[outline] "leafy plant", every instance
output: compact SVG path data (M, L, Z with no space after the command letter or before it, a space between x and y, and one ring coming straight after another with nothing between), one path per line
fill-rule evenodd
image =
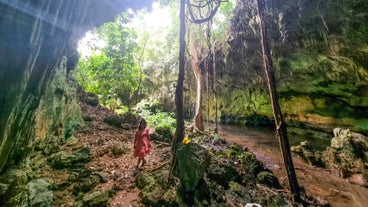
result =
M77 68L74 72L74 76L80 84L86 91L98 94L101 103L114 109L118 107L122 104L129 106L134 102L134 94L138 87L141 74L135 57L140 48L135 41L137 34L126 25L128 21L127 15L123 13L113 22L106 23L95 31L95 35L106 44L100 48L96 47L89 48L94 52L92 56L80 60Z
M169 127L172 133L173 133L175 129L176 123L175 115L173 113L169 112L165 112L160 110L155 107L156 106L154 105L159 103L156 101L149 102L146 100L142 100L141 102L137 104L137 108L136 109L138 113L139 114L146 119L149 125L155 125L155 127Z

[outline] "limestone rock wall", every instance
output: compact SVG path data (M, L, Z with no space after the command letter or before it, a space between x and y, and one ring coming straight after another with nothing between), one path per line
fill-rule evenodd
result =
M144 5L148 6L149 1L107 0L1 0L0 5L0 147L0 206L51 206L54 196L49 183L43 179L40 170L44 166L47 159L58 153L60 145L73 139L72 134L77 125L81 123L82 119L76 91L77 85L68 74L75 66L78 60L77 43L87 30L111 20L119 13L128 8L135 9ZM72 155L66 158L76 158Z
M337 126L349 128L353 130L368 133L368 64L368 21L367 4L364 0L352 1L342 1L296 0L298 1L266 1L266 19L271 50L276 75L281 106L289 125L298 125L302 124L328 131ZM225 56L222 63L218 62L219 84L219 104L221 112L228 117L236 116L238 117L228 120L242 123L247 121L245 117L255 114L272 118L272 111L269 101L268 89L265 80L256 11L252 1L238 1L232 20L232 24L227 43L231 46Z
M78 117L77 109L71 106L75 105L75 94L69 85L67 77L70 70L76 65L78 58L76 50L78 39L82 37L87 30L113 19L115 15L127 8L137 8L150 1L141 1L137 2L112 0L85 0L79 1L69 0L47 1L35 0L5 0L0 2L0 81L1 85L0 96L0 173L8 166L21 162L33 147L33 141L43 139L51 134L62 133L60 137L68 138L72 125L76 123L71 116L73 112Z

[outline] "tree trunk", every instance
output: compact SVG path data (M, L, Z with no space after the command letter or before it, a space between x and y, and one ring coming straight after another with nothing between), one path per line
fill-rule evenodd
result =
M203 79L200 67L199 66L199 62L196 44L193 34L190 35L189 48L191 56L191 64L195 77L197 86L196 89L196 100L195 113L193 122L192 126L194 131L198 130L203 132L204 128L202 110L202 93Z
M175 94L176 116L176 129L173 140L172 145L172 156L170 165L169 180L173 178L174 171L177 165L176 158L176 154L177 146L183 141L184 137L184 115L183 92L183 88L185 72L185 0L180 0L180 27L179 40L180 44L179 51L179 69L177 85Z
M174 150L177 143L181 143L184 137L184 119L183 98L183 87L185 71L185 16L185 0L181 0L180 9L180 32L179 37L180 41L179 56L179 70L177 86L175 95L176 113L176 128L173 146Z
M191 126L186 129L193 128L193 132L194 131L198 130L203 132L204 128L202 110L202 75L199 66L199 54L196 49L195 39L191 33L189 45L190 47L190 53L192 56L191 62L194 73L196 78L197 88L196 110L193 122ZM205 1L194 1L194 3L188 0L188 12L190 17L190 21L196 24L201 24L206 22L208 23L207 40L210 41L210 29L209 25L212 24L212 19L216 13L222 1L218 1L212 0L204 2ZM209 117L209 104L207 108L208 110L208 119ZM207 103L209 103L209 97L207 97ZM211 48L208 49L211 50ZM207 82L208 85L208 79Z
M217 101L216 81L216 67L215 50L215 45L214 43L212 49L211 47L212 53L211 51L212 56L212 60L213 66L212 64L213 75L212 82L212 86L214 101L214 108L215 118L214 129L214 133L218 133L218 124Z
M140 56L138 62L140 73L139 72L139 77L138 86L134 94L135 94L135 104L139 103L138 102L139 95L141 94L141 87L143 79L143 59L145 51L146 46L148 41L147 40L146 38L145 40L141 55ZM130 110L130 106L129 104L129 108Z
M264 10L264 0L256 0L258 13L259 17L259 23L261 38L262 50L265 70L267 78L270 95L274 116L276 128L276 137L279 143L287 172L289 182L293 200L297 202L300 201L300 191L294 167L291 155L289 142L287 137L287 133L286 126L284 122L278 100L277 91L275 80L273 65L270 53L269 45L267 39L267 34L266 27L263 14Z

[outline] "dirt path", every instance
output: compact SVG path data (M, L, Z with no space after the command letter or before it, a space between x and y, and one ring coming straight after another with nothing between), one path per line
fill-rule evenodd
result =
M320 198L328 201L331 207L363 207L368 206L368 189L355 184L349 183L347 180L331 174L325 169L317 168L307 164L298 157L294 155L293 158L299 184L305 188L307 194L316 198ZM244 130L234 129L226 127L222 127L220 130L220 135L230 142L233 142L246 147L256 155L258 159L264 163L279 179L282 184L287 188L287 180L286 171L282 159L281 153L276 142L273 132L267 130L261 133L260 131Z
M133 155L133 144L136 127L133 125L131 129L125 130L110 126L103 121L103 118L106 117L109 112L105 109L97 108L84 104L83 103L82 108L84 116L88 116L92 121L88 122L76 135L80 143L89 147L93 158L87 167L101 172L106 175L106 182L98 184L97 188L106 190L115 189L116 193L113 197L109 199L109 205L112 207L141 207L142 205L139 196L139 190L135 184L135 176L134 171L137 160ZM151 154L146 157L147 163L145 166L140 168L140 172L151 170L159 166L170 158L170 147L151 142L152 150Z
M89 116L93 121L89 122L76 136L80 142L90 148L93 159L88 165L89 168L100 171L106 175L106 182L99 184L96 188L103 189L115 189L116 193L109 201L110 207L138 207L143 206L139 198L139 190L135 185L135 178L133 171L136 164L136 160L133 156L133 141L135 128L128 130L119 129L102 122L108 111L99 109L86 105L82 107L84 116ZM328 201L332 207L363 207L368 205L368 189L348 182L346 180L330 174L327 170L316 168L305 163L300 158L293 156L294 162L299 184L305 188L308 195ZM220 129L220 136L225 138L227 141L236 143L245 146L257 156L279 179L282 184L287 187L286 171L282 161L281 153L275 140L274 133L266 130L262 131L242 130L238 128L227 128L222 126ZM163 146L152 142L152 153L147 157L148 164L141 169L141 171L147 171L155 168L170 159L170 146Z

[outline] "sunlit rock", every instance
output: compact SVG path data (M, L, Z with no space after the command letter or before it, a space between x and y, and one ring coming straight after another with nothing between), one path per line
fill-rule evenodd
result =
M53 196L52 188L50 184L46 181L42 179L37 179L39 180L32 180L32 181L28 183L28 187L30 203L30 206L42 206L46 207L48 206L52 206Z
M348 178L348 180L354 183L364 186L368 186L368 158L366 149L368 148L368 145L366 145L366 137L360 134L352 132L353 133L341 134L331 139L331 146L326 149L323 153L323 160L326 164L326 167L330 169L332 173L344 178Z

